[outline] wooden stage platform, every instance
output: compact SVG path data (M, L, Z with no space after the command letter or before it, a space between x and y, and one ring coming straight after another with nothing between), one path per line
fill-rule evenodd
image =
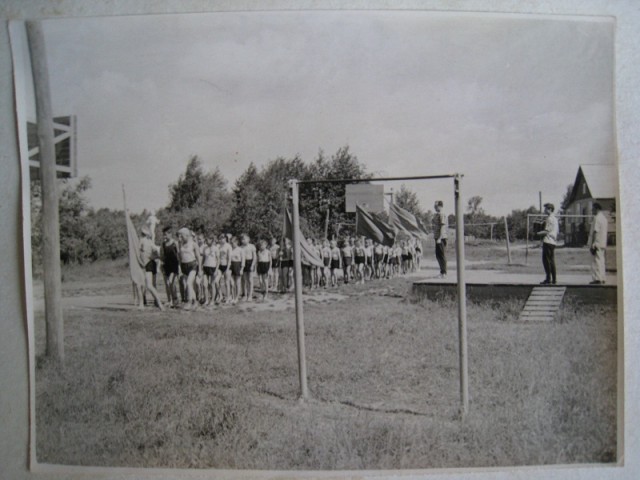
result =
M539 286L544 277L538 274L517 273L495 270L481 270L475 269L465 271L467 297L472 300L502 299L515 298L526 300L535 286ZM587 304L617 304L618 300L616 275L607 275L606 283L602 285L590 285L591 275L582 273L572 273L558 276L558 287L566 287L565 298L572 298ZM416 276L412 290L414 295L427 297L432 300L445 297L455 297L457 293L457 276L455 270L445 278L440 278L436 275L424 276Z

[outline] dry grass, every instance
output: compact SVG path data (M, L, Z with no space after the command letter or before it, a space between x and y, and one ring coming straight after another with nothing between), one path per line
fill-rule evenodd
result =
M383 469L521 465L615 461L616 446L616 308L565 305L556 324L518 323L521 302L469 304L470 413L462 420L458 415L458 366L456 304L452 302L415 301L402 296L411 290L408 280L396 279L385 285L346 287L347 301L305 308L307 358L311 401L299 404L294 312L265 312L251 316L232 309L216 312L120 312L80 309L65 311L67 360L64 373L59 373L39 357L37 369L37 460L54 463L117 466L273 469ZM35 325L38 351L43 347L42 320L39 316Z

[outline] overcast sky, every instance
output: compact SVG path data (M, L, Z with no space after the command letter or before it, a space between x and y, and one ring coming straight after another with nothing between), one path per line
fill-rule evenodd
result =
M314 12L229 13L52 20L44 22L55 114L77 114L79 175L90 175L94 184L89 196L94 207L122 208L121 184L125 184L131 210L156 209L168 203L168 185L177 179L192 154L200 155L207 170L218 166L231 185L252 161L259 166L276 157L300 155L306 162L314 159L321 148L329 155L345 144L377 176L425 175L463 172L463 199L480 194L486 211L497 215L538 204L538 191L543 191L543 200L558 203L581 163L615 163L615 140L613 118L613 22L588 19L552 19L541 17L438 14L415 12ZM425 210L441 197L453 209L452 181L406 183L417 193Z

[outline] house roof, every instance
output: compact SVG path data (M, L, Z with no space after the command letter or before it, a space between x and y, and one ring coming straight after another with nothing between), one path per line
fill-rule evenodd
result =
M617 173L615 165L587 164L585 165L580 165L573 188L569 204L573 202L577 194L578 183L581 171L593 199L611 199L615 198L617 189Z

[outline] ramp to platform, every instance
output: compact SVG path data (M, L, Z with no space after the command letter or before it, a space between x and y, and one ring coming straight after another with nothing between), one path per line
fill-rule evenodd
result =
M524 321L553 321L562 303L564 295L566 291L566 287L562 286L545 286L543 287L534 287L532 290L523 310L520 315L519 320Z

